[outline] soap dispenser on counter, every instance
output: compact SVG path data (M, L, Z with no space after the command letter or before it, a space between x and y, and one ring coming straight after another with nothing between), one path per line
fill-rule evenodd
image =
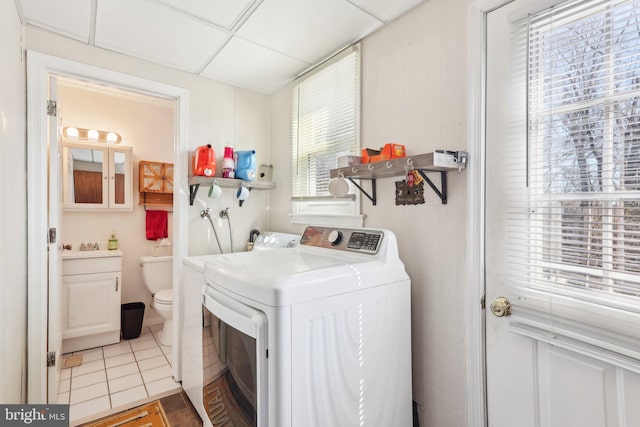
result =
M115 233L112 233L108 241L108 250L117 250L118 248L118 241L115 235Z

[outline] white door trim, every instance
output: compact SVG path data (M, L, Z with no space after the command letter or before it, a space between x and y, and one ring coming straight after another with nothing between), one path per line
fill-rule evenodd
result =
M174 283L178 285L181 272L181 260L187 253L187 228L188 184L187 179L188 93L186 89L36 52L27 51L27 230L28 234L27 273L27 403L46 403L47 389L46 347L47 335L47 255L48 163L46 106L47 76L51 74L104 83L124 89L175 99L174 188L173 224L174 236ZM174 374L179 372L178 346L174 345ZM174 308L174 317L178 316Z
M485 335L484 309L481 304L485 295L484 213L485 205L485 106L486 84L486 13L508 2L508 0L475 0L469 5L467 17L467 95L468 103L467 126L468 148L470 159L467 169L468 189L467 199L468 207L466 268L467 284L467 300L465 304L467 335L467 427L483 427L487 425L486 396Z

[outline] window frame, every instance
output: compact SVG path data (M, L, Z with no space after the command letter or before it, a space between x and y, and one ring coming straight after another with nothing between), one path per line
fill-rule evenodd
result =
M611 175L611 190L608 194L605 180L601 179L601 185L592 187L597 192L575 192L546 192L539 182L545 182L544 165L531 163L531 159L544 161L544 156L538 156L546 146L541 137L538 148L534 147L535 129L528 101L532 98L529 71L530 64L529 23L549 12L543 11L538 15L530 15L524 19L512 22L512 39L511 90L515 104L509 108L512 132L507 148L514 163L504 165L511 169L508 199L508 219L509 271L505 279L509 281L510 299L518 303L510 322L510 329L514 332L552 343L561 341L570 346L625 361L640 370L640 331L637 327L640 321L640 300L633 285L631 295L606 289L579 288L575 283L564 283L552 279L570 271L589 276L604 277L601 266L576 265L571 267L562 258L561 250L552 245L563 245L562 232L552 227L562 226L562 211L548 212L544 218L538 209L564 209L557 201L600 201L604 204L620 201L639 200L640 190L616 190L616 179L624 179L625 173ZM608 91L606 103L600 96L591 103L605 109L602 121L609 120L615 122L617 114L613 107L618 101L640 95L640 88L623 93ZM609 274L608 279L640 283L640 273L620 271ZM578 107L574 105L558 107L555 103L548 116L538 116L541 124L548 118ZM575 1L562 4L559 9L588 6L588 2ZM607 143L617 149L616 142L610 138L602 143L602 158ZM619 138L620 132L611 126L609 130ZM599 207L596 216L604 215L604 207ZM569 232L569 238L578 241L577 235ZM578 20L585 15L574 14L573 20ZM582 101L579 106L583 109L588 102ZM619 290L626 284L615 283ZM621 237L613 235L613 243ZM549 220L559 212L558 219ZM590 224L579 229L588 230ZM632 228L631 234L639 234Z
M300 95L300 85L353 53L357 53L356 70L356 83L355 140L355 153L348 154L359 154L361 146L361 97L362 89L361 58L362 52L360 42L344 49L311 70L299 77L294 83L292 91L291 142L291 182L292 194L290 198L290 222L298 224L334 225L340 226L357 227L363 226L364 217L361 213L361 198L354 186L350 183L351 189L345 198L336 198L329 195L311 196L294 196L295 177L297 162L294 158L297 148L293 145L297 143L294 129L297 129L299 117L296 106Z
M586 276L584 290L567 284L562 287L541 283L531 283L530 288L542 291L608 306L640 313L640 307L636 308L629 304L630 298L619 292L614 291L611 285L616 280L631 282L640 280L639 274L615 269L614 254L611 250L616 240L614 215L615 203L640 199L640 191L617 191L614 185L614 179L611 168L603 168L602 187L598 192L573 192L561 193L545 192L544 187L545 178L540 174L537 179L529 175L529 204L531 208L529 226L534 230L536 235L547 237L560 236L562 232L543 232L544 227L562 229L562 215L538 213L538 209L564 209L557 202L583 201L590 202L602 202L599 215L608 218L601 221L602 227L600 239L603 248L600 268L552 261L554 251L562 251L563 247L561 242L556 249L553 242L546 242L536 246L534 251L529 256L530 260L534 260L537 275L560 276L564 273L574 273ZM555 115L599 107L604 110L602 155L603 163L613 165L615 160L614 138L616 130L615 102L622 96L626 98L640 95L640 89L620 95L616 93L611 76L615 74L615 61L609 61L604 73L608 82L605 95L589 100L554 108L552 113L528 119L528 133L543 128L545 119ZM543 151L545 147L544 143L535 145L536 152L528 156L528 170L545 168ZM595 283L588 278L603 276L602 270L608 270L608 277L602 279L602 283ZM611 43L606 43L607 56L611 55L612 47ZM605 13L611 27L611 8ZM576 15L571 21L578 20L588 15L584 12L583 16ZM531 165L531 159L539 159L540 165ZM535 77L539 81L545 81L544 71L541 76ZM607 283L611 286L606 289L598 289ZM533 58L528 53L527 63ZM555 217L554 221L549 221L548 217ZM550 30L551 24L545 26ZM531 76L527 72L527 80Z

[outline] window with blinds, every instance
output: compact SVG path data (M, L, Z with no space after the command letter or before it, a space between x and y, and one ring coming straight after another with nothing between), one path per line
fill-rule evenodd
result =
M359 207L353 192L346 198L336 199L330 196L328 189L330 169L337 168L337 158L344 155L356 155L359 151L360 85L360 62L358 46L353 46L339 54L327 63L301 78L294 87L291 130L292 176L292 214L339 215L356 215Z
M640 1L574 1L527 19L526 27L528 128L527 166L528 194L524 205L513 209L511 228L519 238L511 240L515 261L515 279L520 285L630 312L640 313Z

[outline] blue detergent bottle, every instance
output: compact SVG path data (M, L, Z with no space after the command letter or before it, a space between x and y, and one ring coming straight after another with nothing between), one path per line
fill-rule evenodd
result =
M236 161L236 165L235 178L250 181L254 180L256 176L256 165L255 150L246 150L242 151L235 151Z

